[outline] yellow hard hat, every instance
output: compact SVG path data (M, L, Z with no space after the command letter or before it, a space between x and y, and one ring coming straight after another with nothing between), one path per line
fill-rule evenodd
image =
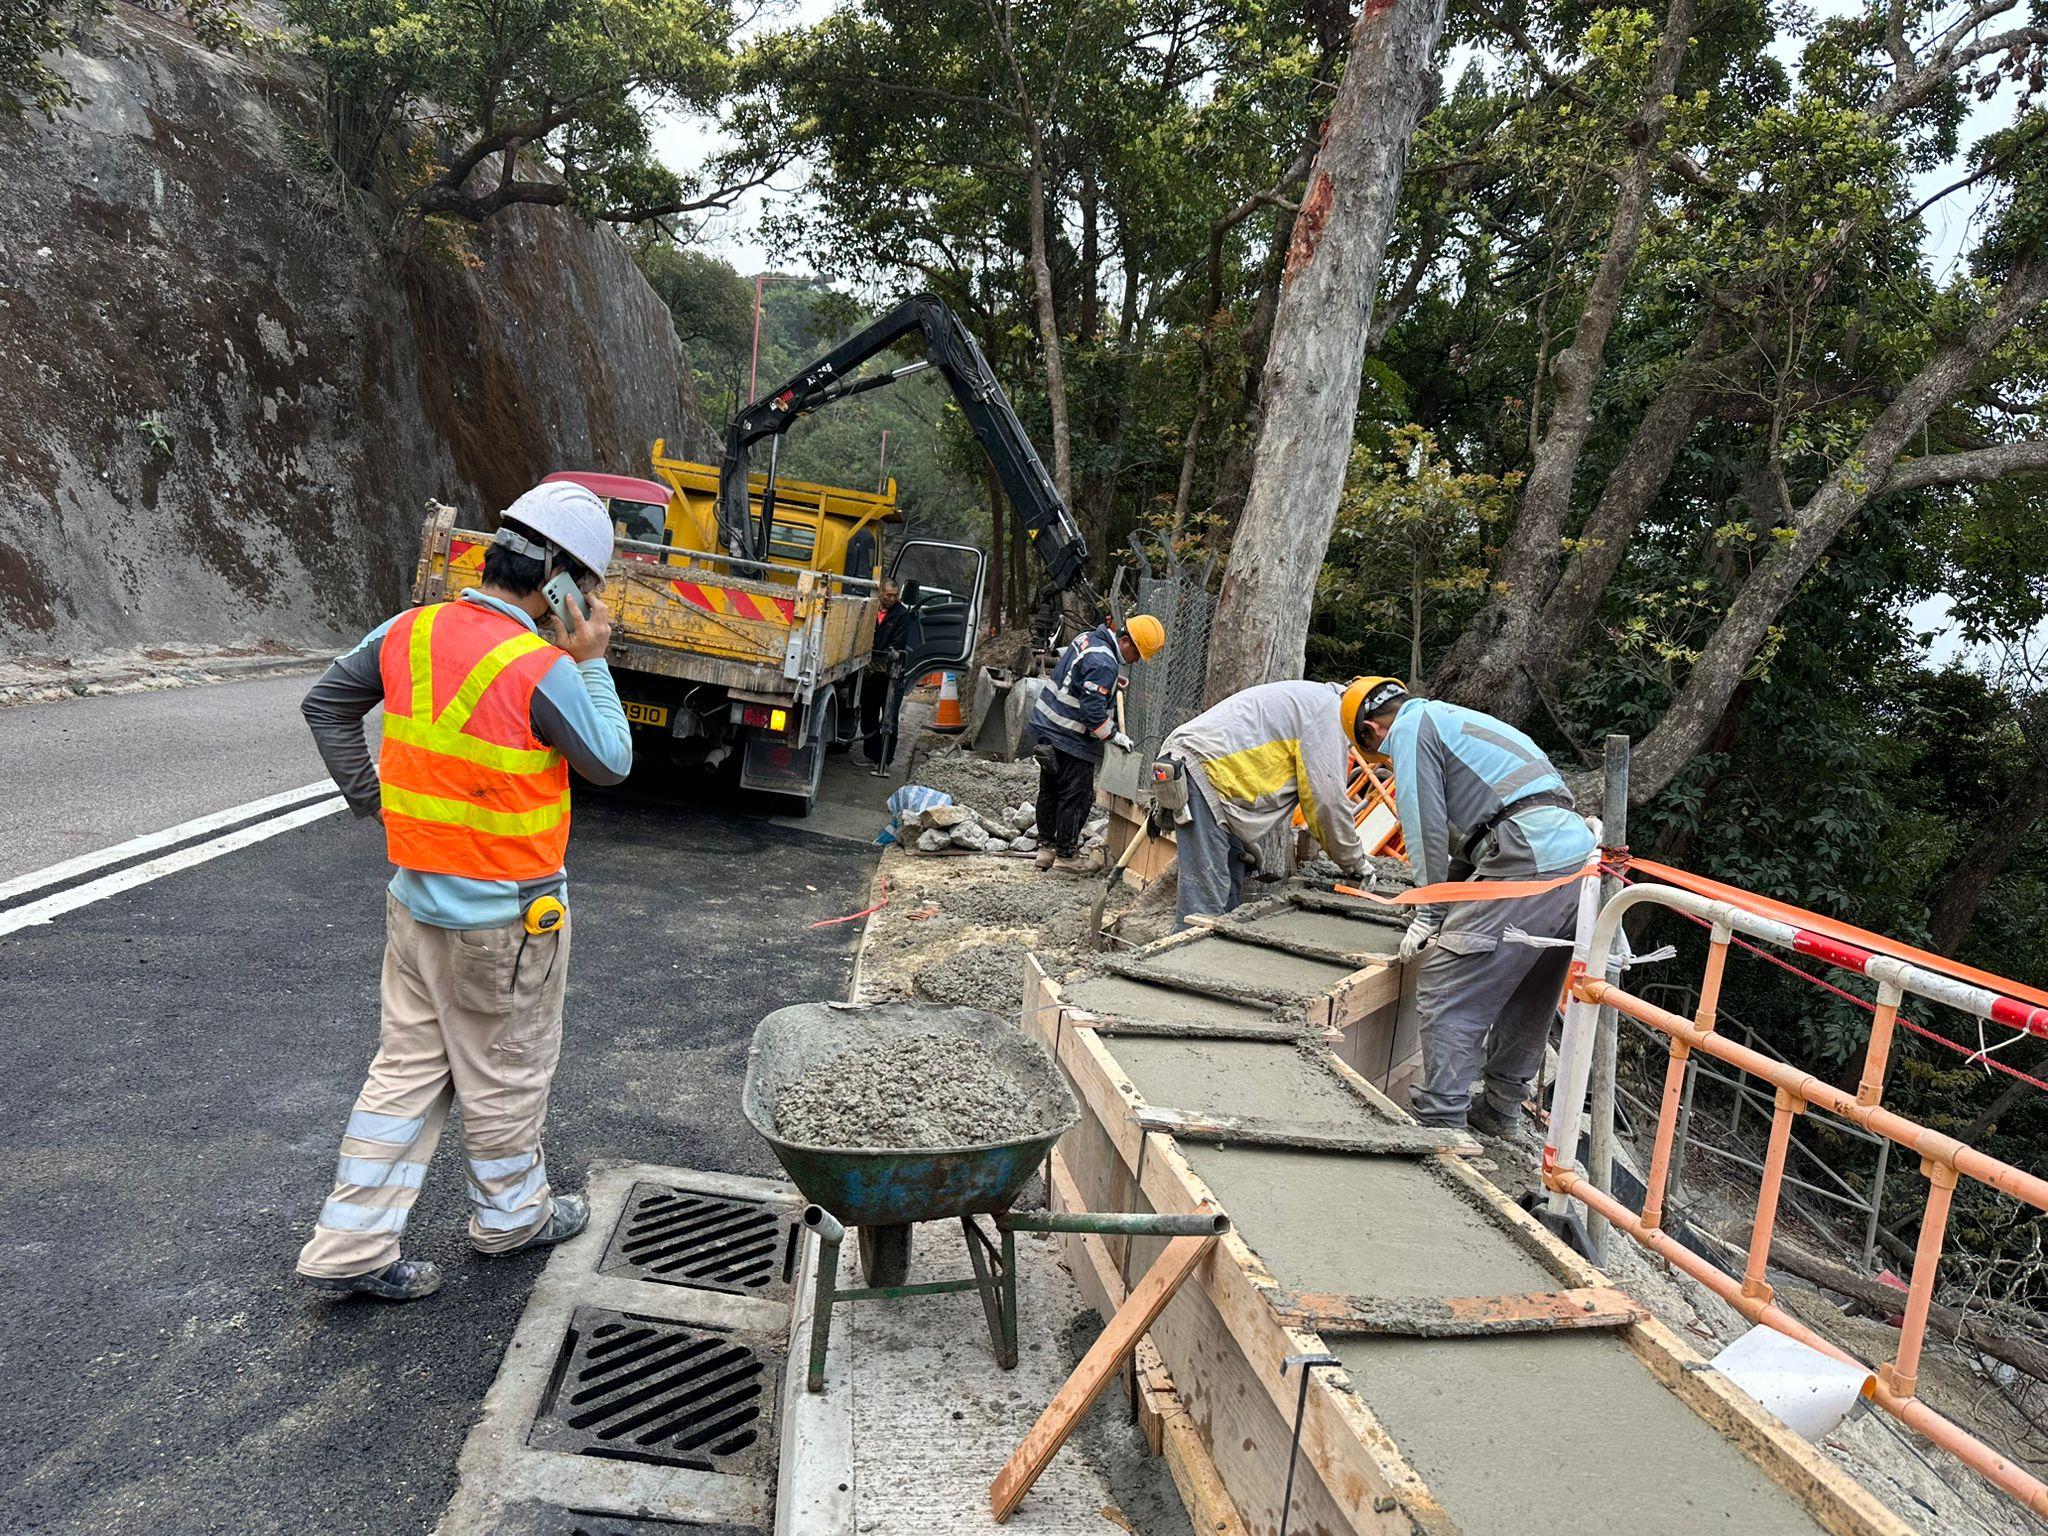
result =
M1343 691L1340 706L1341 719L1346 736L1361 752L1376 762L1386 762L1384 755L1368 749L1358 734L1358 726L1391 703L1397 703L1408 698L1407 688L1399 678L1381 676L1356 677Z
M1137 649L1141 659L1149 660L1164 648L1166 641L1166 631L1161 621L1156 617L1145 614L1138 614L1129 619L1125 626L1125 632Z

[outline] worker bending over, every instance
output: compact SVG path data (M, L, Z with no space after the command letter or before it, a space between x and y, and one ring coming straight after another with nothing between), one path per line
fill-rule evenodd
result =
M571 936L563 863L570 826L570 768L597 784L619 783L631 767L631 734L604 659L610 614L595 592L611 559L613 527L602 500L578 485L550 482L525 493L509 509L485 556L480 587L386 621L326 671L302 706L323 758L356 815L381 821L395 872L387 896L379 1047L343 1134L335 1184L298 1259L298 1273L323 1288L401 1302L432 1294L442 1280L435 1264L400 1258L400 1238L453 1101L461 1106L472 1246L492 1256L563 1241L589 1219L583 1196L552 1193L543 1157L542 1128L559 1051ZM555 620L552 645L535 628L552 607L542 587L556 576L573 581L589 608L572 629ZM385 708L380 756L373 770L361 722L379 702Z
M1124 664L1157 656L1166 642L1165 628L1158 618L1142 614L1131 617L1120 635L1108 621L1082 634L1061 651L1029 717L1040 776L1037 800L1038 866L1088 874L1104 865L1099 848L1083 859L1080 842L1094 795L1095 776L1109 743L1129 750L1131 739L1117 728L1113 706Z
M1398 679L1357 678L1342 695L1342 723L1364 753L1391 765L1404 842L1418 881L1543 879L1581 869L1596 843L1556 768L1523 732L1483 714L1445 702L1412 698ZM1536 938L1569 937L1574 930L1578 893L1575 881L1546 892L1504 900L1462 902L1419 910L1400 943L1403 960L1423 954L1415 985L1423 1062L1422 1080L1411 1096L1411 1110L1425 1125L1462 1126L1525 1141L1533 1134L1519 1108L1531 1095L1569 962L1569 948L1532 946L1505 937L1510 926ZM1484 1094L1473 1103L1474 1086L1483 1069Z
M1178 727L1163 742L1154 772L1155 795L1166 789L1160 805L1171 813L1184 797L1186 821L1176 828L1178 876L1177 928L1185 928L1191 915L1224 913L1239 906L1248 867L1284 875L1294 812L1299 808L1313 837L1348 876L1361 877L1370 865L1347 789L1350 744L1335 709L1341 691L1336 685L1305 681L1282 681L1246 688Z

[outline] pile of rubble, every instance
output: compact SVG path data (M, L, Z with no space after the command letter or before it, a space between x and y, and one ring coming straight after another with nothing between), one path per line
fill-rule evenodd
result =
M905 816L901 835L906 846L920 853L937 853L956 849L977 853L1032 853L1038 848L1037 815L1034 803L1028 801L991 811L960 804L936 806ZM1084 832L1084 847L1101 846L1105 839L1106 817L1098 814L1091 819Z

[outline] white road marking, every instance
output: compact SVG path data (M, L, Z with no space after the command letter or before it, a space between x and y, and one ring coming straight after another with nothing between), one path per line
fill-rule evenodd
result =
M0 882L0 903L51 885L61 883L100 868L175 845L237 823L307 801L310 797L334 794L333 780L327 778L198 818Z
M143 884L217 858L328 816L346 807L346 800L337 795L250 825L201 844L188 847L0 914L0 935L52 921L56 917Z

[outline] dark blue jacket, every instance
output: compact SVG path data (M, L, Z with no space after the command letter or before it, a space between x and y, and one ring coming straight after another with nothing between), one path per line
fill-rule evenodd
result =
M1070 755L1098 763L1104 758L1106 740L1114 733L1113 702L1122 667L1122 654L1113 628L1106 623L1079 636L1062 651L1036 703L1030 723L1037 738Z

